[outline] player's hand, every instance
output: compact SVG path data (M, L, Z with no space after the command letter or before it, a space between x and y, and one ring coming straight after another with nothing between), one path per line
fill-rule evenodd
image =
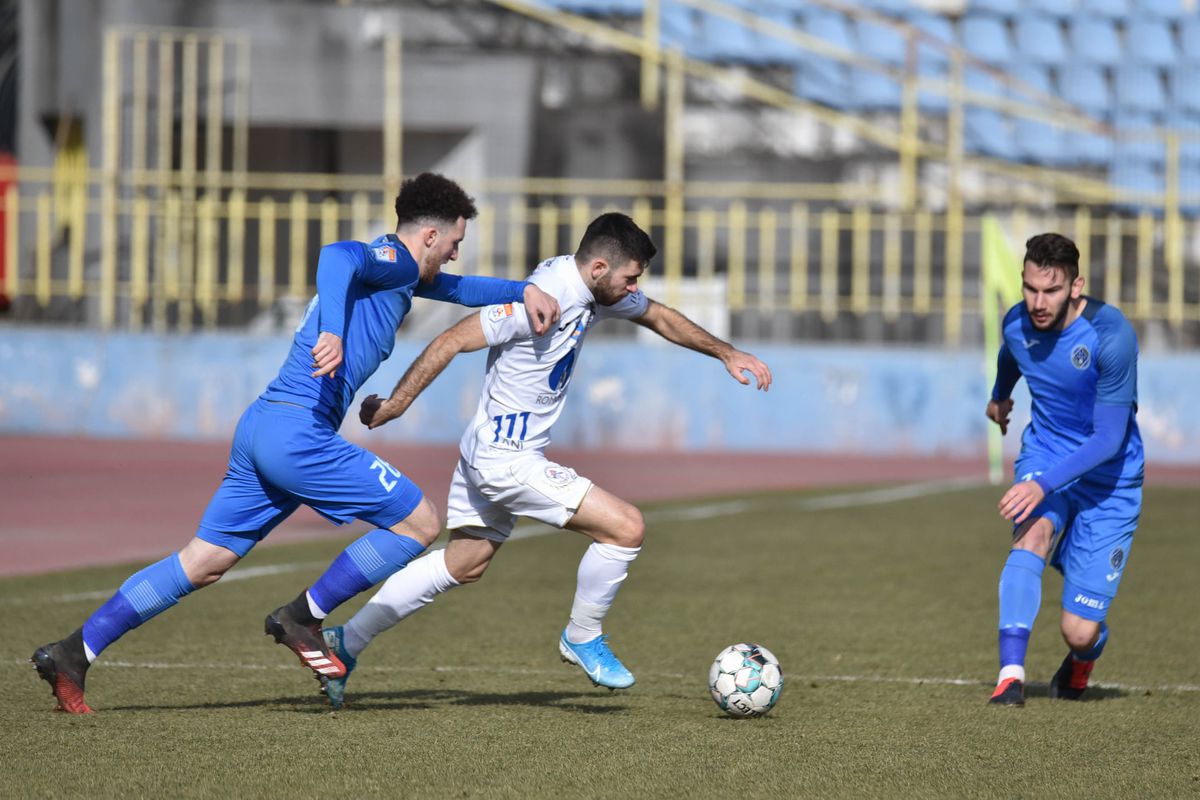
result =
M748 353L734 349L727 355L722 360L729 374L742 385L749 385L750 381L744 373L749 373L754 376L757 390L767 391L772 382L772 375L768 366L758 358Z
M998 507L1003 518L1019 525L1025 521L1033 510L1041 503L1045 496L1043 489L1036 481L1028 480L1013 485L1004 495L1001 499Z
M403 413L390 399L384 399L375 394L371 394L361 402L359 412L360 422L370 429L374 429L399 416Z
M1014 404L1012 398L1009 398L999 402L994 400L989 401L985 412L987 417L999 426L1002 435L1006 434L1010 416Z
M336 376L336 370L343 362L343 345L341 337L329 332L321 332L315 345L312 349L313 363L314 370L311 375L314 379L328 374L331 378Z
M545 334L559 319L561 311L557 300L533 284L529 284L524 291L524 304L533 333L539 336Z

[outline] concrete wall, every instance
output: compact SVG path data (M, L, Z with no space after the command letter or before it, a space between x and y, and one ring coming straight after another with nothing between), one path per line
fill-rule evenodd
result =
M768 394L757 393L732 381L717 362L671 345L596 340L588 343L573 382L568 406L554 433L556 445L654 449L764 451L877 454L972 455L983 452L987 425L982 412L989 392L982 352L842 347L752 347L772 367L776 382ZM224 440L230 436L239 414L275 374L289 347L289 338L207 333L188 336L84 332L10 327L0 337L0 433L55 434L112 437ZM1139 362L1140 423L1150 461L1200 465L1200 420L1192 401L1200 391L1200 355L1150 356ZM370 439L433 443L455 443L475 407L483 369L482 352L458 358L403 418L369 435ZM387 394L424 342L403 338L390 359L362 391ZM351 412L342 432L364 443L369 436ZM1025 424L1028 398L1018 386L1016 426ZM1019 439L1011 431L1005 446L1014 453Z

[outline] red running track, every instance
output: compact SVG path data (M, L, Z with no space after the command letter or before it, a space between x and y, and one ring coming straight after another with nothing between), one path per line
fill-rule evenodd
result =
M228 452L227 444L27 437L0 437L0 575L28 574L97 565L152 560L181 547L193 534L210 496L222 478ZM756 491L921 481L986 474L982 459L962 459L730 453L684 453L551 450L548 454L613 492L633 502L707 497ZM442 510L458 451L452 446L383 446L376 451L420 485ZM351 530L334 526L304 507L271 534L266 544L348 534ZM1148 470L1158 483L1200 482L1200 468L1159 468Z

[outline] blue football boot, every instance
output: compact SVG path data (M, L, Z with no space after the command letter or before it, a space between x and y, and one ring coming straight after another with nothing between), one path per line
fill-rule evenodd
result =
M607 636L602 635L584 643L569 643L565 628L559 642L559 649L563 661L580 666L594 684L612 689L632 687L636 678L615 656L606 643Z
M345 689L349 676L356 666L356 658L350 655L345 648L343 638L344 630L342 625L322 629L322 635L329 650L341 661L345 668L345 673L342 677L334 678L327 678L322 680L322 690L326 695L333 710L338 710L343 707L345 696Z

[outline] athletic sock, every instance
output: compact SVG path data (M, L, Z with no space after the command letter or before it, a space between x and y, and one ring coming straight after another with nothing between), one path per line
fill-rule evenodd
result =
M566 637L569 642L577 644L589 641L602 634L602 623L613 603L620 586L627 576L630 563L638 556L641 548L631 548L597 542L593 542L588 548L580 562L577 575L577 589L566 631Z
M135 573L126 580L114 595L86 620L82 629L84 651L90 664L107 647L127 632L174 605L182 598L194 590L183 569L178 552Z
M356 658L375 637L432 602L436 596L460 585L449 572L445 564L445 549L439 549L413 561L407 568L391 576L365 606L346 623L343 630L343 644L349 654Z
M311 615L320 621L342 603L395 573L424 551L424 545L409 536L396 534L388 530L380 528L371 531L352 543L335 559L327 570L307 591Z
M1025 681L1024 663L1031 629L1040 607L1041 595L1041 584L1045 563L1041 557L1030 551L1015 549L1010 551L999 581L999 628L998 643L1000 666L1000 681L1013 677Z
M1100 627L1100 634L1095 644L1085 652L1073 652L1073 655L1076 660L1083 662L1088 662L1097 660L1102 653L1109 638L1109 630L1106 622L1101 622Z

